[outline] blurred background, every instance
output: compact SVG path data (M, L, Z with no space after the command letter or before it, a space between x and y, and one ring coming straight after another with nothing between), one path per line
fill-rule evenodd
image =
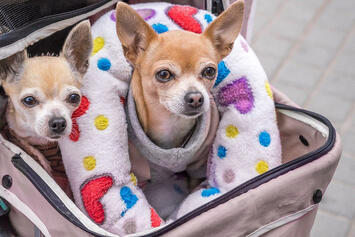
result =
M283 92L304 108L320 113L330 119L342 137L343 145L343 154L332 182L330 184L321 203L312 232L312 237L355 237L355 232L355 0L257 0L252 41L251 45L259 58L267 73L272 85Z

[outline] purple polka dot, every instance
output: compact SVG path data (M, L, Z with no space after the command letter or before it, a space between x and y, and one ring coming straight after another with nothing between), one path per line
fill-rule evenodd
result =
M218 96L218 100L219 104L223 106L227 106L231 104L233 104L238 111L242 114L245 114L251 111L251 110L254 105L254 98L250 87L246 78L242 78L238 79L225 86L219 91Z
M111 20L115 22L116 22L116 20L115 11L113 11L110 16Z
M145 20L147 21L148 20L155 16L156 13L155 10L151 9L140 9L136 10L139 15Z

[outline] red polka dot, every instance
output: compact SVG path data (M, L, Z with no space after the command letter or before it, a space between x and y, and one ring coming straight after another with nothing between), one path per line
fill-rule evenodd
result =
M75 118L73 119L72 120L72 127L71 134L69 136L70 139L75 142L79 140L80 134L80 132L79 127Z
M73 112L72 117L72 118L76 118L81 116L85 114L88 109L90 105L90 103L88 99L86 98L88 97L82 96L81 102L79 107Z
M108 176L103 176L105 177L102 177L91 180L82 187L81 191L81 195L84 207L86 210L90 218L96 222L96 223L101 224L103 223L105 219L105 215L103 206L100 202L100 200L111 187L113 185L113 181L112 177Z
M73 112L72 117L72 128L71 133L69 136L70 139L75 142L79 140L80 134L80 132L79 127L77 123L76 118L81 116L84 115L89 108L90 104L89 100L84 96L82 96L81 102L79 107Z
M161 219L154 209L152 207L151 210L151 225L153 228L158 227L159 227L161 223Z
M202 33L202 29L201 25L198 20L194 18L194 14L198 13L198 9L195 8L190 6L173 6L168 9L167 14L172 20L182 28L185 30L190 31L196 33Z
M124 105L126 101L126 99L122 96L120 96L120 102Z

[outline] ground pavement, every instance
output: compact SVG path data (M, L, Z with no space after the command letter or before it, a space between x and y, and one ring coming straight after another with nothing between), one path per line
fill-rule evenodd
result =
M355 0L258 0L257 4L253 34L251 43L266 71L272 84L285 93L296 102L307 109L320 113L330 119L342 138L344 149L343 154L333 180L330 184L321 203L312 232L312 237L355 237L355 231Z

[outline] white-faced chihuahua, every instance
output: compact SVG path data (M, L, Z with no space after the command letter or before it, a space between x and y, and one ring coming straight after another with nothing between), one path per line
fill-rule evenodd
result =
M51 173L51 168L47 160L32 147L32 145L42 145L55 142L63 136L69 135L72 127L71 116L73 112L79 105L81 101L80 82L88 67L88 60L92 50L92 41L89 21L84 21L73 28L69 34L64 44L60 57L50 56L41 56L28 58L25 51L16 54L10 57L0 61L0 73L1 83L9 99L6 113L6 117L9 129L13 132L23 149L32 153L37 157L40 164L45 168L47 172Z

